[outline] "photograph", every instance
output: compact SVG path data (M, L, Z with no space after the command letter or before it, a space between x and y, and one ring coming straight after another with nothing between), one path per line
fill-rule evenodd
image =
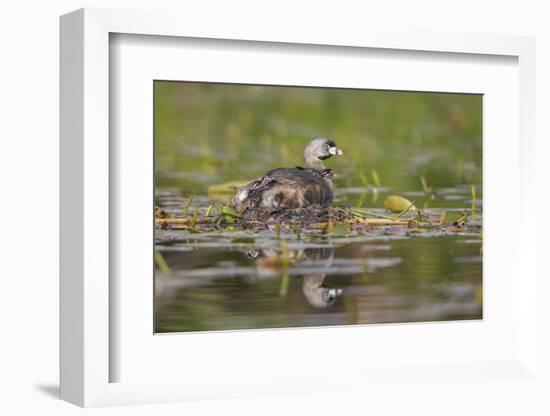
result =
M153 82L154 150L154 248L154 333L274 329L473 320L483 320L483 162L483 94L444 92L356 89L315 86L256 85L186 81L157 80Z

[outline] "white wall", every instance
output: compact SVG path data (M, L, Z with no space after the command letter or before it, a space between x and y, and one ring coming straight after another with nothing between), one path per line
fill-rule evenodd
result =
M349 25L360 27L376 22L387 22L388 26L430 27L434 29L536 35L538 44L538 92L539 168L548 181L549 129L545 119L550 112L550 43L549 16L544 1L445 1L401 0L306 2L291 1L247 2L234 0L216 3L175 1L114 0L110 1L20 0L3 3L0 12L1 49L0 74L0 163L3 198L0 205L2 258L0 297L2 332L0 344L0 413L7 415L37 412L60 415L79 413L80 409L57 400L58 336L58 56L58 16L81 7L104 7L177 10L195 14L207 24L211 13L224 13L230 20L232 15L244 13L256 18L280 21L283 28L286 24L322 25L330 32ZM387 395L355 398L342 393L327 397L294 397L200 403L95 410L100 414L227 414L261 414L300 413L334 414L349 411L365 414L483 414L549 414L549 405L536 400L544 393L500 384L492 387L490 396L484 396L469 386L438 387L440 394L424 394L422 388L395 396L390 389ZM542 212L532 223L540 230L539 243L548 231L547 212ZM540 180L541 195L539 202L544 211L548 211L548 186ZM548 293L549 284L545 282L538 289L541 294ZM541 261L540 265L549 277L548 266ZM550 352L547 333L544 344Z

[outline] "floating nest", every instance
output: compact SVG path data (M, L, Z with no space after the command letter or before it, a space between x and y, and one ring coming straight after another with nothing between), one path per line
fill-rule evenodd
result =
M306 208L292 209L284 209L277 211L270 211L265 208L250 208L239 214L226 206L213 216L204 215L198 216L196 210L193 216L175 217L167 215L161 210L156 211L156 226L165 229L189 229L196 232L201 230L206 231L210 229L225 228L229 227L234 228L258 230L266 229L297 230L320 230L324 233L329 233L336 224L344 224L350 227L365 231L377 226L399 226L407 228L417 228L416 218L403 218L384 216L386 218L378 218L359 213L355 210L343 206L335 207L326 207L314 205Z
M264 208L249 208L238 218L238 223L244 226L254 225L257 223L262 223L297 224L297 223L307 227L308 225L329 222L327 221L342 222L353 218L353 214L344 208L337 208L323 207L318 205L314 205L306 208L292 209L286 209L278 211L270 211Z

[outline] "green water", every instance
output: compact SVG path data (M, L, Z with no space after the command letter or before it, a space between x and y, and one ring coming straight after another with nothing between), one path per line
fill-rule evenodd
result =
M188 211L200 210L201 216L210 204L224 203L224 196L208 194L208 186L232 180L252 179L275 167L300 165L302 149L310 137L324 135L334 139L345 155L327 160L325 164L337 172L335 205L360 206L382 212L384 197L396 193L415 201L425 214L436 218L444 208L448 213L472 210L472 184L475 188L475 217L469 214L467 231L432 229L417 233L384 226L358 235L303 236L299 241L294 233L282 233L279 240L273 230L198 232L157 229L156 246L171 272L155 271L156 307L156 332L167 332L449 320L458 319L478 319L482 317L482 263L481 258L482 178L482 99L480 95L399 92L155 82L155 124L156 204L170 214L182 215L189 197L194 197ZM283 268L276 261L285 250L293 261ZM422 184L420 177L424 176L428 190Z

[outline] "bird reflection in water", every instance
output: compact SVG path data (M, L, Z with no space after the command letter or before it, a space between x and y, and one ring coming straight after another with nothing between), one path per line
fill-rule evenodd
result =
M285 261L289 268L294 268L294 272L303 269L303 273L296 273L297 277L302 277L302 291L307 301L312 307L321 309L329 307L335 304L338 296L344 291L340 288L331 288L324 285L324 280L326 276L326 270L332 265L334 254L334 248L330 247L325 247L321 248L310 248L291 250L285 250L286 259L282 253L282 250L270 249L250 249L245 253L248 258L255 259L258 269L280 270L284 267Z

